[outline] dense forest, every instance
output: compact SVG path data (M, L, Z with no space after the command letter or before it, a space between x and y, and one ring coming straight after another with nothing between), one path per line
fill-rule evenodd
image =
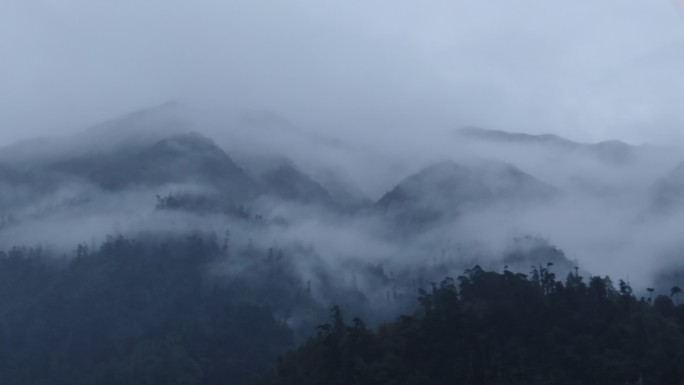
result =
M325 301L313 298L311 282L300 282L289 268L284 250L231 249L230 238L192 235L185 238L147 237L140 240L112 237L95 250L80 244L72 255L57 257L40 248L15 248L0 254L0 384L263 384L270 385L345 384L683 384L684 368L684 305L679 305L681 289L673 286L670 294L636 298L628 282L620 280L616 287L608 276L584 278L577 272L569 274L564 283L556 279L551 262L533 267L530 274L485 271L477 265L455 279L447 278L415 292L414 309L400 316L395 308L386 308L387 321L367 325L358 317L348 323L342 313L364 314L364 300L333 307L330 321L325 323ZM253 273L230 277L216 273L227 266L248 264Z
M14 249L0 255L0 384L247 384L257 374L269 367L278 354L293 344L293 331L267 307L246 301L236 287L219 286L207 278L206 267L225 255L217 243L194 236L178 241L167 240L151 246L152 242L137 242L120 237L112 238L96 251L90 252L86 246L79 246L74 257L53 260L39 249Z
M587 284L581 276L570 274L565 283L558 281L548 267L534 268L530 275L488 272L476 267L454 280L448 278L419 295L420 309L414 314L400 316L396 321L371 330L357 317L347 324L339 307L333 309L330 322L318 327L318 334L301 347L280 359L277 369L262 384L294 385L323 384L570 384L684 384L684 305L674 305L671 296L636 299L629 284L620 280L617 289L608 277L592 277ZM673 287L671 295L679 302L680 287Z

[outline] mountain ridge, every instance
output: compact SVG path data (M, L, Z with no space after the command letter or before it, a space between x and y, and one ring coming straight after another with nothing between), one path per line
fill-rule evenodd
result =
M557 189L520 170L513 165L501 162L489 161L464 164L451 161L445 161L432 164L405 178L379 200L375 206L388 213L398 222L423 224L436 221L445 216L457 216L472 209L501 203L510 206L548 200L560 193Z
M639 155L639 151L645 148L644 146L638 146L629 144L619 140L609 140L592 143L586 143L573 141L554 134L532 134L513 132L475 127L463 127L455 131L456 135L461 138L498 143L508 145L525 145L552 146L567 152L575 152L584 153L592 156L603 162L616 165L630 163L637 159Z

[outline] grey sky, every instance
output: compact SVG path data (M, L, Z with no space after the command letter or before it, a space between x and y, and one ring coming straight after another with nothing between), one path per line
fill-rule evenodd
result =
M0 144L39 135L63 134L138 108L176 99L198 107L271 109L309 130L364 137L400 133L403 138L461 125L470 125L530 132L552 132L585 141L618 138L634 142L684 143L684 5L678 0L437 0L429 1L387 0L188 0L2 0L0 7Z

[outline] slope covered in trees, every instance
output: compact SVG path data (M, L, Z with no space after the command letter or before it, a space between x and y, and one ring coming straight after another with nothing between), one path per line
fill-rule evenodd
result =
M358 317L347 325L339 308L334 308L330 323L319 326L317 336L279 361L278 369L262 382L273 385L344 384L580 384L683 384L684 378L684 306L675 307L670 297L660 296L653 301L635 298L629 285L621 280L615 289L609 278L594 277L586 284L580 276L570 274L564 284L558 281L548 268L537 268L528 276L507 271L500 274L474 267L456 280L447 279L420 295L421 310L375 330L367 328Z
M180 240L167 240L156 245L114 237L92 253L84 246L79 246L73 259L62 261L47 256L37 249L16 249L0 254L0 385L53 384L247 384L257 374L271 365L276 356L293 343L293 333L268 307L249 301L233 287L214 284L206 276L207 267L225 254L216 243L196 237Z
M684 374L684 305L679 305L681 289L673 287L670 295L636 299L629 284L620 280L615 288L609 278L592 277L588 282L574 272L563 282L557 281L552 263L538 265L528 276L507 270L500 274L474 267L456 280L446 279L429 290L420 290L416 303L404 298L411 289L372 267L357 270L355 277L388 296L385 304L361 291L340 286L330 271L320 271L305 283L290 252L277 249L261 250L256 246L236 247L229 239L193 235L176 239L151 236L135 241L116 236L95 250L79 245L72 256L57 257L41 249L15 248L0 254L0 384L250 384L256 380L267 385L348 384L609 384L641 383L680 385ZM275 359L316 331L315 325L324 319L323 307L333 303L342 304L334 308L331 323L320 325L317 333L301 347ZM357 317L348 325L341 313L360 314L375 325L382 313L388 319L395 318L401 308L405 314L390 323L368 326ZM515 256L532 261L542 249L530 248L528 256Z

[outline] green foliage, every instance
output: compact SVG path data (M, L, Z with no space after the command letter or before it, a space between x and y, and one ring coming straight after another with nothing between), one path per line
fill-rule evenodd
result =
M506 271L502 274L485 271L476 266L455 281L449 278L420 295L421 310L413 315L406 315L373 331L368 329L356 318L351 325L345 324L339 309L334 308L331 323L320 326L318 334L301 347L281 358L277 370L264 378L263 383L268 385L351 384L422 384L583 384L619 385L641 383L682 385L684 377L684 307L675 307L668 296L657 297L653 308L648 302L636 300L628 283L621 280L617 291L609 278L592 277L587 286L577 274L570 274L564 284L556 280L548 267L533 268L532 277Z

